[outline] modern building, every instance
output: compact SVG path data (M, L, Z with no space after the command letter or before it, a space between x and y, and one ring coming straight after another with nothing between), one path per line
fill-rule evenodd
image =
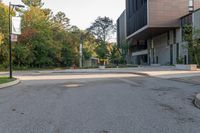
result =
M120 48L122 44L123 45L126 40L126 10L124 10L122 14L120 16L117 21L117 32L118 30L117 35L117 43Z
M193 15L192 20L192 24L200 26L199 21L200 23L199 17L198 8L200 8L200 0L126 0L126 5L125 18L124 22L126 22L124 26L120 21L118 24L118 31L126 31L125 35L129 45L129 52L128 54L129 58L126 62L134 64L150 65L154 64L167 65L171 65L176 64L178 59L183 57L185 64L189 62L188 56L188 52L184 45L187 45L183 42L182 33L182 28L184 19L191 19L189 16ZM119 39L118 43L120 43L123 35L118 36L118 40ZM193 10L197 10L193 13L188 13ZM122 20L122 15L118 20ZM122 30L123 27L125 27L125 30ZM117 33L122 34L123 33Z

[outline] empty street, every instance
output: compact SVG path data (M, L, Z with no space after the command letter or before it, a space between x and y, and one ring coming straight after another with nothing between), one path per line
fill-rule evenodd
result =
M194 95L200 91L200 85L188 84L181 82L156 78L147 77L130 74L86 74L48 73L41 73L29 72L27 73L15 74L15 76L21 79L21 83L15 86L6 88L0 90L0 133L190 133L198 133L200 130L200 113L199 109L195 108L192 102Z

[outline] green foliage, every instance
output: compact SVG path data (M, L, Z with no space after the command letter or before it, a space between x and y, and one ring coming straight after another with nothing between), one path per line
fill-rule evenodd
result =
M62 29L66 29L66 31L69 27L70 26L69 21L70 21L69 18L66 17L65 13L61 12L59 12L53 17L54 25L55 27L56 25L56 28Z
M111 61L115 61L115 60L119 61L121 57L121 54L119 48L115 45L114 44L112 51L111 52L110 59Z
M116 27L116 25L114 25L113 20L108 17L98 17L91 25L87 30L88 32L94 36L95 36L96 40L96 45L97 43L96 51L95 49L98 58L103 61L104 65L106 60L107 61L111 55L112 47L108 41L115 31Z
M193 28L192 25L185 25L183 30L184 36L183 36L185 41L189 42L188 43L188 44L187 48L189 52L190 62L190 63L194 63L198 65L199 67L200 65L200 29Z
M3 42L4 37L3 33L0 33L0 46Z
M110 35L114 33L115 31L115 25L113 24L113 20L108 17L98 17L92 24L88 29L88 31L94 35L99 41L104 43L109 39Z
M177 64L184 64L184 58L183 57L179 57L178 59L177 57Z
M8 46L7 48L8 40L8 35L9 37L8 32L8 6L7 6L2 3L0 3L0 65L3 66L7 66L8 62L7 60L8 58Z
M122 59L121 57L120 63L125 64L126 64L126 59L128 54L129 48L129 43L125 40L124 40L121 45L120 50L121 48L121 53Z
M41 0L22 0L23 3L28 6L31 7L31 6L36 7L41 7L45 4L44 3L43 4Z
M40 0L23 0L24 3L29 6L28 10L24 11L22 17L22 33L19 37L18 43L12 43L13 59L13 63L14 67L21 68L29 68L62 67L70 67L75 63L78 67L79 59L79 50L80 38L82 34L86 34L84 39L84 56L87 60L93 56L96 56L95 50L95 46L96 41L94 36L90 34L87 34L83 31L81 31L78 27L74 26L70 26L70 21L63 12L58 12L55 16L50 9L43 9L41 8L43 4ZM0 67L8 67L8 6L4 5L5 4L0 3Z
M107 46L105 45L107 44L100 44L102 45L98 45L96 49L96 52L98 56L98 58L103 59L107 59L109 55L109 51Z

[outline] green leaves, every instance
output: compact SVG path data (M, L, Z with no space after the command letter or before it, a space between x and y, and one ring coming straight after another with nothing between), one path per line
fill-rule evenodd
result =
M184 39L188 44L187 48L189 52L190 59L190 63L194 63L198 65L199 67L200 65L200 29L193 28L192 25L185 25L183 29L183 37Z
M113 24L113 20L108 17L98 17L87 30L95 36L96 38L97 39L102 42L104 42L108 41L109 37L115 32L115 25Z
M44 5L41 0L21 0L29 7L27 11L23 11L22 20L22 34L18 38L18 42L12 44L13 56L13 65L19 67L35 67L39 68L44 67L70 67L74 64L78 65L80 57L79 47L80 43L83 43L83 56L84 60L88 60L92 57L98 57L107 60L110 56L112 48L112 45L108 44L107 41L114 31L115 28L111 19L107 17L99 17L92 25L89 29L89 32L80 30L77 26L70 26L70 19L62 12L58 12L55 16L50 9L46 9L40 8ZM2 67L2 63L7 68L8 62L8 6L0 3L0 64ZM117 58L117 53L113 50L113 58Z
M23 3L28 6L31 7L31 6L36 7L41 7L45 4L44 3L43 4L41 0L22 0Z
M0 46L3 42L4 37L3 33L0 33Z

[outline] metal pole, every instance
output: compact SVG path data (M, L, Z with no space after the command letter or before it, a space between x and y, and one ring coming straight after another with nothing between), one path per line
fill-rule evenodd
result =
M82 47L83 47L82 43L80 43L80 62L79 60L80 68L84 67L83 66L82 58L83 54Z
M11 4L9 1L9 68L10 74L10 78L12 78L12 47L11 34Z

